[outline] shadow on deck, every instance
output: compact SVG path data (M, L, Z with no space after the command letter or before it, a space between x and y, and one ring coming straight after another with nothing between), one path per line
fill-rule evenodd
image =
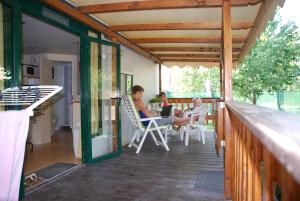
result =
M189 147L186 147L179 141L178 136L171 136L168 143L171 151L167 152L161 147L156 147L153 142L150 136L148 136L140 154L135 154L135 148L124 148L123 154L119 157L111 159L95 164L86 166L76 171L42 187L26 196L25 201L35 200L33 201L60 200L66 201L71 200L111 200L160 201L165 201L169 200L173 201L202 201L223 200L223 191L198 189L195 184L201 170L223 170L223 157L218 158L215 153L214 145L213 132L206 132L206 138L207 140L205 145L191 138ZM219 178L222 183L224 178Z

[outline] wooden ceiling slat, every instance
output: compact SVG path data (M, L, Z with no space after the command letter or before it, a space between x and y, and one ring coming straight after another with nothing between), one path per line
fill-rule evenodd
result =
M144 50L149 51L174 51L191 52L220 52L221 50L221 48L211 47L143 47ZM238 52L242 49L240 48L233 48L233 52Z
M220 58L220 54L154 54L155 56L160 57L187 57L202 58Z
M136 43L221 43L221 38L219 37L203 37L199 38L133 38L129 39L131 42ZM244 37L240 37L238 38L234 38L232 39L233 43L242 43L246 41L246 38Z
M185 57L200 58L220 58L220 54L153 54L156 56L161 58L164 57ZM233 57L237 57L237 54L233 54Z
M119 34L109 29L110 28L101 23L93 19L88 16L69 6L62 1L56 0L40 0L43 2L54 8L59 11L63 12L77 20L81 21L82 22L93 29L94 29L107 35L112 38L117 40L118 42L127 47L153 61L154 62L159 63L160 61L159 59L155 57L151 54L135 44L131 42L127 39Z
M206 58L198 58L200 59L196 58L162 58L162 62L209 62L207 63L211 62L218 63L220 62L220 59ZM235 60L237 59L233 58L233 62L237 61Z
M174 23L154 24L136 24L120 25L116 25L110 26L110 29L114 31L135 31L156 30L221 30L221 24L216 22L207 22L203 23ZM247 29L251 28L254 24L250 22L240 22L232 24L232 29L236 30Z
M91 5L82 6L78 7L79 11L83 13L89 14L100 13L115 12L128 11L147 10L168 9L191 8L197 8L218 7L222 7L222 0L165 0L148 0L146 1L138 1L126 2L114 3L110 3ZM263 0L231 0L231 6L243 6L254 5L259 3Z
M202 58L203 59L198 59L192 58L194 59L178 58L165 58L167 59L162 59L163 62L220 62L220 59L208 59Z

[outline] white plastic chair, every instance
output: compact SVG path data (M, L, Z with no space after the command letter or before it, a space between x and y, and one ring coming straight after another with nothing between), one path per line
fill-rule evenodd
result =
M169 126L168 125L160 126L159 127L156 121L157 120L163 118L161 117L157 117L145 118L141 119L135 108L134 103L130 95L123 95L122 98L123 101L127 112L133 125L136 129L134 133L128 146L130 147L134 146L137 150L136 153L139 153L148 134L150 133L156 145L161 145L165 147L166 151L169 151L169 148L163 136L161 130L165 129ZM153 131L157 131L158 134L161 140L161 141L157 140L153 132ZM143 121L149 121L149 125L145 128L142 124ZM136 144L135 141L139 142L140 135L138 134L142 133L142 138L139 144ZM167 136L166 135L165 133L165 139Z
M196 136L200 143L201 139L202 139L203 144L205 144L205 135L204 130L206 118L209 108L206 104L202 104L200 108L196 110L189 111L184 113L184 117L191 117L189 124L182 126L181 130L180 131L180 137L182 141L185 140L185 146L188 146L190 134L193 132L195 132ZM193 120L196 119L197 117L197 120Z

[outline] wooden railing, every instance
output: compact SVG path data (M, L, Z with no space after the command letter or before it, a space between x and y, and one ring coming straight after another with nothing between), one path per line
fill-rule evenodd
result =
M218 138L225 138L222 140L231 141L229 145L226 141L225 154L225 184L231 184L225 187L225 197L237 201L241 200L266 201L276 200L291 201L295 201L300 200L300 137L300 117L296 115L281 112L277 112L273 110L248 104L230 102L225 104L228 110L217 114L229 113L229 120L225 120L225 124L231 124L230 132L223 135L218 132ZM226 196L226 188L230 190Z
M168 101L169 103L174 104L175 104L177 108L182 110L183 112L185 109L189 109L193 107L193 105L192 98L169 98ZM220 99L216 98L201 98L202 102L209 105L210 108L209 112L207 116L207 120L212 120L214 123L216 118L215 114L216 110L216 103L221 101Z

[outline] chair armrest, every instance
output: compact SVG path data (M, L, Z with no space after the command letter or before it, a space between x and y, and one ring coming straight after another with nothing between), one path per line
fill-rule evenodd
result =
M192 113L190 117L191 119L190 120L190 124L194 124L195 122L194 117L199 117L200 116L199 112L196 112Z
M153 120L162 119L162 117L151 117L149 118L143 118L139 120L142 121L140 122Z
M184 112L184 117L188 117L190 115L194 115L192 114L198 113L198 111L192 110L190 111L188 111Z

